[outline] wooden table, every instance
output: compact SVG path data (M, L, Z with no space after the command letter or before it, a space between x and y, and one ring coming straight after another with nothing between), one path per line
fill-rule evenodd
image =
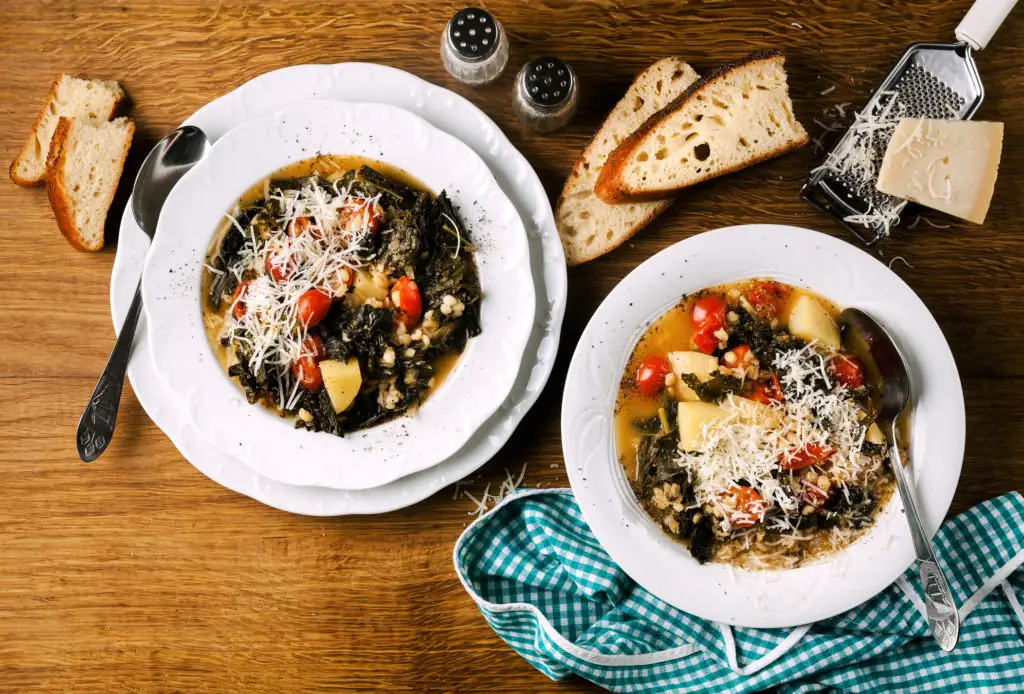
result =
M106 455L90 465L78 461L74 447L75 424L113 343L107 291L115 247L94 255L72 251L55 228L44 193L0 181L0 264L5 274L0 324L0 491L0 690L295 691L323 687L349 691L591 691L584 681L553 684L517 656L488 627L451 572L451 546L469 520L470 501L453 499L450 487L415 507L383 516L321 519L288 515L216 486L187 463L125 390L117 436ZM206 102L269 70L293 64L358 60L392 65L464 94L495 120L534 165L553 200L580 149L636 72L656 58L676 52L702 72L761 46L784 49L797 112L814 137L821 108L840 102L860 103L912 40L948 40L970 1L913 0L895 3L788 0L777 2L489 2L511 36L510 67L497 84L477 91L460 87L443 71L438 54L439 35L454 4L411 0L404 3L72 1L37 3L5 0L0 8L0 117L0 160L13 159L56 72L119 79L133 98L139 153ZM912 267L895 266L935 314L957 358L967 403L968 451L952 512L1024 485L1024 380L1024 228L1024 142L1020 95L1024 89L1024 11L1018 10L978 60L988 93L979 117L1007 122L1002 171L987 224L905 230L882 247L886 259L902 255ZM843 236L846 232L798 200L797 189L821 155L808 149L691 190L664 217L614 254L569 272L570 294L559 359L547 390L503 451L484 467L473 492L528 463L525 485L564 486L558 419L565 370L580 332L605 294L643 259L682 238L719 226L757 222L796 224ZM512 80L523 61L546 52L571 61L582 81L582 105L572 125L556 135L536 136L517 123L511 107Z

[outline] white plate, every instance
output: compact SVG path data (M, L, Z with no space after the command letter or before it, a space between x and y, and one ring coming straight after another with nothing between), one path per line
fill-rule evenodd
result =
M511 201L503 194L484 162L467 146L413 114L391 106L320 100L303 102L237 127L215 143L206 156L175 186L165 202L143 275L143 299L148 311L151 353L163 382L188 409L191 420L205 438L265 476L289 484L354 490L374 487L433 466L455 453L504 401L516 379L533 322L535 298L525 230ZM476 259L484 298L480 305L481 334L470 340L452 372L417 412L371 428L340 436L304 430L260 406L248 404L240 386L227 376L209 344L202 315L201 280L213 233L242 194L264 176L320 152L377 158L412 175L436 192L446 190L476 246Z
M631 351L647 327L688 292L744 278L767 277L809 288L843 307L859 307L890 329L908 359L913 391L911 462L926 529L934 534L949 507L959 478L965 439L964 403L957 370L946 340L926 307L910 288L887 267L859 249L824 234L787 226L751 225L716 230L687 239L657 254L629 274L606 298L585 329L571 363L563 396L562 439L569 480L587 523L613 559L640 585L675 607L704 618L739 626L767 628L795 626L827 618L860 604L891 584L915 559L912 543L898 498L888 504L866 536L838 554L789 571L753 571L734 569L721 564L697 564L685 547L667 537L642 510L634 498L615 452L613 413L619 382Z
M566 301L566 276L564 257L547 196L532 168L490 119L464 98L399 70L369 63L296 66L268 73L205 106L185 122L202 128L215 141L239 124L271 113L289 104L312 98L349 98L357 101L376 100L414 111L438 127L453 132L486 160L500 185L515 204L526 227L537 296L535 326L514 389L499 409L459 452L437 466L374 489L355 491L285 485L263 476L208 443L187 420L184 410L162 385L149 358L134 358L128 367L133 389L148 414L196 468L219 484L284 511L319 516L382 513L414 504L476 470L501 448L538 397L553 368ZM115 327L123 321L142 267L149 241L127 211L122 218L111 288L111 304ZM148 352L149 339L144 316L136 340L136 350Z

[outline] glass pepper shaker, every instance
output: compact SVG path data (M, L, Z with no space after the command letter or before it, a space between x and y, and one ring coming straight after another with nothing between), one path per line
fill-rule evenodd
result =
M577 78L569 65L560 59L553 57L541 57L528 62L520 71L516 80L514 104L516 112L522 122L539 132L549 132L559 129L569 122L575 114L578 103Z
M472 86L482 86L494 81L499 77L507 65L509 53L508 40L501 24L489 13L484 10L471 7L458 11L449 21L442 35L441 46L442 61L447 71L459 81Z

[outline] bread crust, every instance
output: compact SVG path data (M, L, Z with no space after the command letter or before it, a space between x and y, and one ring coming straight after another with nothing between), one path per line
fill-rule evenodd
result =
M658 200L673 195L689 186L638 193L624 188L621 176L624 166L638 146L663 120L683 107L689 100L705 90L710 83L731 72L748 66L755 62L775 60L784 57L780 50L773 49L762 49L749 54L743 58L723 65L701 78L665 107L653 115L615 149L610 154L595 183L595 193L600 199L609 204ZM803 138L791 144L755 157L744 163L726 169L716 176L725 175L772 158L807 144L809 137L805 132Z
M674 198L668 198L663 200L638 222L622 232L611 245L598 247L581 254L570 254L566 247L566 262L569 267L581 265L616 249L649 224L672 204ZM555 206L555 218L557 223L564 205L566 192L574 181L584 175L584 166L591 151L597 144L620 102L629 95L629 88L609 114L581 152L564 184ZM635 75L631 85L636 83L646 72L662 61L669 60L685 65L687 64L680 56L669 56L649 65ZM563 247L568 244L563 236Z
M53 81L50 90L37 115L25 144L12 163L9 168L9 176L14 183L24 187L36 187L44 185L46 181L46 174L45 167L43 174L37 178L27 178L19 175L18 170L23 160L28 157L33 147L37 132L43 120L50 103L55 99L58 86L64 77L72 77L64 73L59 73ZM113 102L110 112L104 116L100 114L96 115L105 120L111 120L126 97L123 88L121 95Z
M99 251L103 248L105 240L101 233L97 245L88 245L74 221L72 209L71 195L66 187L64 177L64 168L67 162L67 139L74 120L61 116L55 129L47 157L46 174L45 180L47 195L59 229L67 241L77 250L91 252ZM104 205L103 216L107 215L123 171L125 162L133 139L135 126L133 121L128 121L128 133L121 155L117 174Z
M45 181L45 169L43 178L35 179L24 178L18 175L18 170L23 160L28 154L33 146L36 132L41 124L48 106L55 97L57 87L64 76L63 72L56 76L46 97L37 115L25 144L10 166L9 175L13 182L24 187L32 187L42 185Z
M627 230L612 243L597 250L577 256L572 261L567 254L567 266L574 267L583 264L615 250L648 225L674 202L674 197L664 200L639 222Z

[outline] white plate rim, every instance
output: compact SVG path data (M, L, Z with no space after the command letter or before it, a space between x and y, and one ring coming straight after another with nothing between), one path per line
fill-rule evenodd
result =
M610 293L589 322L577 346L566 379L562 412L563 450L571 486L589 527L612 558L640 585L675 607L703 618L743 627L780 628L815 622L840 613L870 599L897 578L914 561L914 549L896 494L867 535L836 555L794 570L769 572L744 571L718 564L698 565L684 547L665 536L636 504L616 457L612 425L615 394L629 354L645 328L687 292L741 278L768 276L812 289L842 305L856 305L884 321L908 357L914 388L911 460L927 532L933 534L949 509L960 473L965 439L964 400L954 358L934 318L910 287L884 264L858 248L820 232L780 225L748 225L707 231L671 246L641 264ZM925 382L921 374L926 367L933 376Z
M434 468L414 474L378 488L355 491L285 485L262 476L218 450L202 438L183 417L178 404L166 396L149 359L132 359L128 375L141 405L195 468L218 484L280 510L314 516L384 513L415 504L478 469L504 444L543 391L554 366L567 297L567 276L563 252L546 192L533 169L492 120L465 98L396 68L367 63L352 63L293 66L265 73L205 105L184 122L203 127L214 141L235 126L293 101L311 98L374 98L416 112L444 130L454 130L487 161L503 189L517 207L527 229L537 290L535 327L528 347L531 367L522 369L512 394L482 430L461 451ZM127 208L122 218L111 284L111 307L115 328L121 325L139 276L148 241ZM136 349L147 347L145 315L136 336Z

